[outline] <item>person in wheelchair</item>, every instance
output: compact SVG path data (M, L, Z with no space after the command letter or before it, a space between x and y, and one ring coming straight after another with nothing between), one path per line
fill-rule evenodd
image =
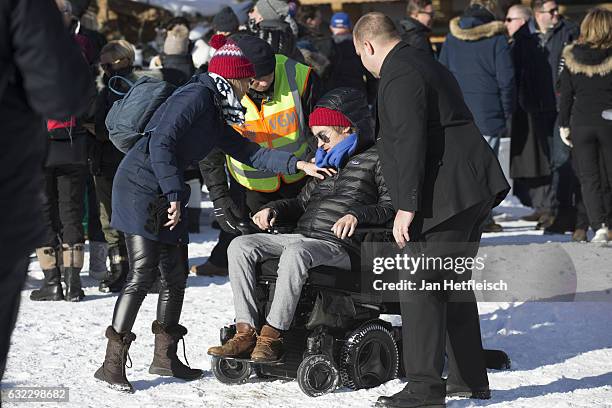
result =
M262 233L237 237L228 247L229 275L234 299L236 335L221 346L211 347L207 353L213 356L249 358L255 362L274 362L283 358L283 332L289 330L302 289L311 268L323 265L350 269L350 254L360 250L360 242L353 236L357 225L382 225L393 219L394 211L383 177L377 149L374 143L373 123L364 94L351 88L338 88L323 96L309 117L309 125L317 140L318 148L315 158L318 166L335 169L334 176L321 180L313 178L307 183L296 198L275 201L268 204L253 216L254 223L262 230L267 230L277 222L298 222L292 234L272 234ZM279 258L275 294L265 322L259 322L255 293L257 264L273 258ZM263 324L259 336L256 330Z

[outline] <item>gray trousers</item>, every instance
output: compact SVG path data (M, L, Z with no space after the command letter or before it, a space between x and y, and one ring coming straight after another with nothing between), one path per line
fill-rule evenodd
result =
M256 277L256 265L268 259L279 258L278 275L274 296L270 310L266 318L267 323L277 329L286 330L290 327L303 285L307 279L309 269L323 265L350 269L350 259L348 253L338 244L306 237L300 234L271 234L261 233L236 237L228 247L228 267L230 281L233 293L236 322L258 326L258 315L255 297Z

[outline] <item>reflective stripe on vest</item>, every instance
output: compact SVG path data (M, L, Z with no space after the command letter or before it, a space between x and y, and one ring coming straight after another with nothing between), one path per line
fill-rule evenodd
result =
M306 141L307 127L301 103L301 98L310 73L311 68L281 55L276 55L276 63L274 85L274 94L271 100L263 102L260 110L247 95L241 101L246 110L244 125L233 127L245 137L263 147L289 152L300 159L304 158L308 152L308 145ZM227 155L228 169L235 180L248 189L263 192L271 192L276 191L280 188L281 180L286 183L294 183L306 177L303 171L293 175L277 174L252 168Z

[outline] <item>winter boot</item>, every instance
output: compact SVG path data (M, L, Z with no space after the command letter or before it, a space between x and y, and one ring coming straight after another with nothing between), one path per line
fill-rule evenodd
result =
M215 276L228 276L228 267L220 267L216 265L209 261L205 263L200 265L194 265L190 268L190 272L194 273L198 276L206 276L210 277Z
M595 236L591 239L591 243L604 243L608 242L608 239L609 229L606 224L601 224L600 228L595 231Z
M521 220L531 222L535 222L539 221L540 217L545 213L537 210L532 213L528 215L521 217Z
M573 233L572 236L572 241L577 242L586 242L587 240L587 231L584 229L580 228L576 228Z
M104 362L100 368L95 372L94 377L99 380L106 382L116 389L127 392L134 392L133 385L127 380L125 368L129 359L131 369L131 360L128 353L130 345L136 338L135 334L130 332L122 334L117 333L110 325L106 330L106 336L108 340Z
M236 323L236 334L223 345L221 346L215 346L208 349L208 354L213 356L222 357L238 357L243 356L247 358L251 355L255 346L257 339L255 329L247 323Z
M110 271L102 281L99 286L99 291L105 293L111 292L116 293L121 291L126 280L129 268L127 257L123 252L124 252L120 246L115 246L110 248L109 247L110 267Z
M192 369L187 361L185 353L184 337L187 333L187 329L180 325L170 327L166 327L155 320L152 325L152 331L155 335L155 347L153 360L149 369L149 373L164 376L171 376L185 380L194 380L202 376L203 371L199 369ZM183 352L187 365L183 364L179 359L177 355L177 348L179 340L183 340Z
M30 299L34 301L58 301L64 299L61 283L61 275L58 263L58 255L56 249L51 247L36 248L36 254L44 274L44 279L43 286L39 289L31 292Z
M98 281L102 281L106 276L108 272L106 265L106 259L108 255L108 246L106 242L89 241L89 246L89 276Z
M283 355L283 346L282 342L283 340L280 332L269 325L264 325L262 328L259 336L257 336L257 341L254 349L251 355L251 360L258 362L270 362L279 361Z
M76 302L81 300L85 295L82 289L80 274L84 261L84 244L76 244L72 245L62 244L63 255L64 275L64 282L66 286L65 301Z
M193 208L189 207L187 208L188 216L188 232L191 233L200 233L200 222L201 208Z

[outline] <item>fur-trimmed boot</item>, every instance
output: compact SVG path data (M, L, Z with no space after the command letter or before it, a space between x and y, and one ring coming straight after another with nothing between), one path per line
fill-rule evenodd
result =
M113 247L109 248L108 253L110 260L110 270L106 276L99 285L99 291L105 293L111 292L115 293L120 292L124 285L126 280L129 268L126 250L118 245Z
M72 245L62 244L64 272L64 282L66 286L65 301L77 302L85 297L81 284L80 273L84 263L84 244L76 244Z
M180 325L169 327L165 327L156 320L152 325L152 331L155 335L155 347L153 360L149 369L149 373L164 376L171 376L186 380L194 380L202 376L203 371L199 369L194 369L190 367L185 354L184 336L187 334L187 329ZM178 342L183 339L183 352L187 365L183 364L179 359L177 355L177 350Z
M42 270L44 274L44 281L42 287L36 290L33 290L29 298L34 301L59 301L64 299L64 297L61 282L61 275L59 261L61 258L55 248L51 247L36 248L36 253Z
M94 377L111 385L111 387L124 392L134 392L133 385L127 380L125 368L128 360L130 361L130 369L131 367L131 360L128 353L131 343L136 339L136 335L130 332L121 334L116 332L111 325L106 330L105 334L108 340L104 362L100 368L95 372Z

